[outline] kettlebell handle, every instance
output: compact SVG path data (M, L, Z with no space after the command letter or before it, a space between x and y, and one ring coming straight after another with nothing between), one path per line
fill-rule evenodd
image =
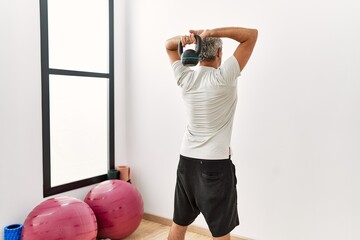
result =
M196 45L195 49L196 55L199 55L201 51L202 47L202 40L200 36L198 35L194 35L194 36L196 39ZM180 40L178 44L178 51L180 57L183 53L183 47L181 39Z

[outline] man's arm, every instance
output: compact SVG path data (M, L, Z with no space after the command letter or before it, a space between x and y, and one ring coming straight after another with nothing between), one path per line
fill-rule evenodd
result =
M219 28L207 30L190 30L190 34L198 34L203 39L207 37L229 38L239 42L238 46L233 54L237 60L239 64L241 70L243 70L247 63L252 53L257 40L258 32L256 29L252 29L237 27L226 27L224 28Z
M176 62L174 61L180 60L180 57L178 53L178 44L181 38L181 36L176 36L167 40L165 44L166 50L169 57L171 63Z

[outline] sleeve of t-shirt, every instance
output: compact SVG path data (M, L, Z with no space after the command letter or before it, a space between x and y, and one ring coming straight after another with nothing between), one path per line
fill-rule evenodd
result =
M188 67L183 66L183 65L180 60L173 62L172 66L174 73L175 78L177 82L177 85L182 87L186 82L187 76L193 72L193 70L192 70Z
M241 74L241 70L239 65L238 62L234 56L231 56L221 65L220 70L222 76L227 83L230 83L236 81L236 80Z

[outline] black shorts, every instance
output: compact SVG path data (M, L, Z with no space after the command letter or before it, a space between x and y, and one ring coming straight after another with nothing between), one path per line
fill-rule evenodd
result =
M214 238L215 237L221 237L231 232L239 223L237 208L237 199L235 167L230 159L218 160L204 160L180 156L177 174L177 180L175 192L174 211L173 221L177 224L183 226L187 226L191 224L201 212L202 213Z

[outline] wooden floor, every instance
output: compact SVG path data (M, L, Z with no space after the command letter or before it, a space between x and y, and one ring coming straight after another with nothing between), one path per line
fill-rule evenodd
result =
M167 238L170 227L157 223L147 220L143 219L138 229L130 236L124 239L127 240L166 240ZM211 240L212 238L198 234L188 231L186 235L186 240Z

